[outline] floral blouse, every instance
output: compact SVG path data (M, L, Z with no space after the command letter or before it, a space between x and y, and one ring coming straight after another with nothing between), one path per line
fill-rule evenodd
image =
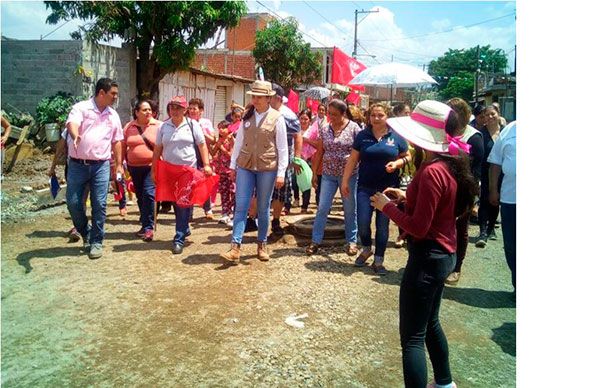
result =
M320 138L322 139L324 151L323 158L323 175L342 176L344 171L345 166L348 160L353 147L354 140L357 134L362 130L358 124L349 120L347 125L337 137L334 134L333 128L329 125L325 128L319 129ZM354 169L353 174L357 174L358 166Z

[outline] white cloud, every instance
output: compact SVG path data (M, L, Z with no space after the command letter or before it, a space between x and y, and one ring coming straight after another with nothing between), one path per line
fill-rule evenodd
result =
M516 40L515 24L504 27L488 27L481 25L468 28L458 28L447 19L433 21L432 28L433 35L416 37L407 36L403 29L396 24L394 13L384 7L377 7L380 12L370 14L358 25L358 53L376 55L375 59L360 55L358 59L367 65L390 62L393 55L394 61L407 63L419 67L442 55L450 48L454 49L469 48L478 45L490 44L494 48L502 49L509 51L514 48ZM322 24L320 29L311 29L306 32L329 47L336 46L340 48L350 55L353 50L354 23L345 19L331 20L338 28L330 28L331 24ZM508 66L512 69L514 61L514 53L510 53ZM322 46L309 38L305 39L314 46ZM451 32L440 33L451 28L456 28Z
M438 31L445 30L449 29L452 25L451 21L449 19L445 19L441 20L437 20L431 23L434 30Z

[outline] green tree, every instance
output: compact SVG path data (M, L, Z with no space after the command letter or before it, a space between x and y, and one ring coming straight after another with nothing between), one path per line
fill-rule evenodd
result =
M479 47L479 59L477 55L477 47L473 47L468 49L450 49L442 56L430 62L428 72L438 80L440 93L443 97L449 93L444 90L452 85L453 91L467 90L465 78L470 73L471 84L470 87L471 92L468 95L467 101L471 100L474 83L474 76L478 68L483 72L488 72L492 73L504 71L507 65L507 57L502 49L492 49L490 45ZM449 97L457 96L456 94Z
M245 2L240 1L73 1L45 1L46 8L52 11L45 22L55 24L62 20L78 18L86 22L84 26L70 35L75 39L84 37L93 42L106 41L119 37L137 48L137 89L138 97L146 97L157 98L159 81L166 75L174 71L187 69L194 58L196 49L214 35L218 29L236 26L247 10Z
M441 89L439 93L441 98L445 100L455 97L459 97L466 101L469 101L473 99L474 83L474 73L463 71L459 71L453 76L449 77L445 87Z
M297 20L291 17L282 21L272 20L266 28L256 33L256 44L253 54L256 61L263 69L266 78L275 82L286 88L292 88L300 84L308 84L320 78L321 72L321 54L310 51L310 44L304 42L298 28Z

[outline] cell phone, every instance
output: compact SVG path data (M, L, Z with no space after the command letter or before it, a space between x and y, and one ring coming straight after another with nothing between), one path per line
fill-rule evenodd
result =
M393 201L399 198L396 192L392 191L388 192L383 194L388 198Z

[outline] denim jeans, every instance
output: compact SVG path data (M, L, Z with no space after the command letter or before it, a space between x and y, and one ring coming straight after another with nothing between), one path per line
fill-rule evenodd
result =
M439 321L439 311L446 277L453 271L457 255L445 252L440 245L432 241L423 241L416 243L409 240L408 245L409 256L401 283L399 301L399 324L405 387L425 387L427 383L427 369L424 344L426 344L433 369L435 382L439 384L450 384L452 380L449 363L447 340Z
M246 224L247 216L254 190L256 188L257 206L258 236L258 242L266 242L270 218L270 207L277 171L253 171L237 167L236 173L235 211L234 215L233 224L232 243L241 244Z
M301 208L304 209L308 209L309 204L310 200L311 190L310 188L302 192L302 199ZM293 174L293 181L292 179L293 185L294 199L299 201L300 195L300 190L298 185L297 184L297 178L296 174Z
M175 214L176 226L176 231L175 235L173 239L173 243L177 243L183 245L185 240L185 235L190 232L189 222L191 214L193 207L183 208L185 207L180 207L175 204L173 204Z
M140 221L144 231L153 230L154 226L154 216L155 194L155 185L150 174L151 168L150 166L141 166L137 167L133 166L129 166L128 169L134 185L138 206L140 213Z
M313 227L312 237L312 241L317 244L322 243L327 217L331 208L333 201L335 195L341 185L342 176L338 176L322 175L321 188L319 203L317 212ZM356 243L357 239L356 195L357 173L349 179L349 187L350 193L347 198L342 197L344 215L345 231L345 238L348 243Z
M68 176L67 180L68 182L66 196L67 206L75 227L85 240L88 240L90 244L102 244L104 235L104 225L106 217L106 212L108 189L110 174L110 163L108 160L100 163L87 165L74 162L69 160ZM89 185L90 197L92 212L91 228L88 223L88 219L85 212L85 200L83 195L87 185Z
M501 210L502 228L505 257L508 265L511 271L512 279L512 285L516 291L516 204L511 204L501 203L500 206Z
M370 197L375 194L378 190L364 187L357 188L357 215L358 233L362 245L369 247L372 245L371 222L374 209L376 213L375 225L376 227L375 236L375 256L383 258L385 253L389 235L389 218L380 211L373 208L370 203Z

